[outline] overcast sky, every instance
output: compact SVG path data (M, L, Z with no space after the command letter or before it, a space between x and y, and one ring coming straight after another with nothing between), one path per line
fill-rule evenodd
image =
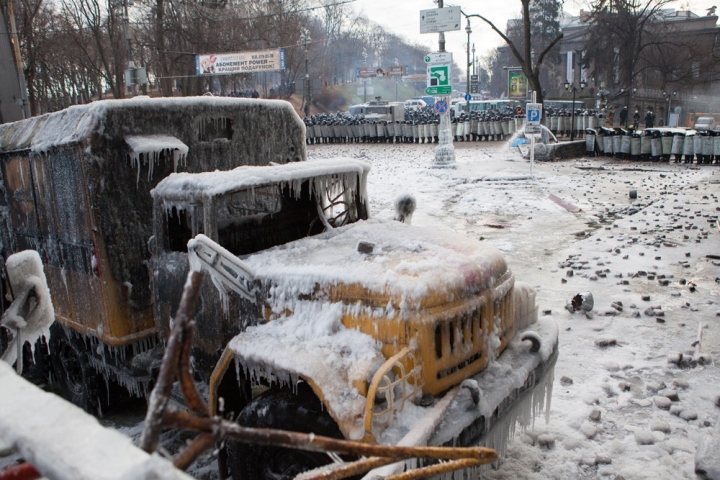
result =
M426 46L429 52L438 50L438 33L419 34L419 10L437 8L437 4L430 0L357 0L348 6L383 26L389 31L412 41ZM444 6L460 6L465 14L480 14L493 21L498 28L504 31L507 19L520 16L521 3L517 0L448 0ZM476 56L481 57L502 42L499 36L479 18L470 18L472 31L470 44L475 43ZM446 50L453 52L453 59L461 65L466 54L467 35L465 29L466 22L463 17L461 31L445 32L446 42ZM706 9L715 4L715 0L679 0L669 5L676 9L689 6L691 11L699 15L706 15ZM588 2L581 0L566 0L564 10L576 15L581 9L589 10Z

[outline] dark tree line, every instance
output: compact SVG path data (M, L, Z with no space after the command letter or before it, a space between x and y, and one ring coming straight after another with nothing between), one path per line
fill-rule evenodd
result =
M355 68L412 65L426 53L424 47L408 44L365 18L352 15L342 0L323 0L324 6L304 0L134 0L58 0L15 0L15 12L31 111L34 115L101 98L124 98L129 92L123 76L129 62L146 67L149 83L140 93L150 93L164 96L201 94L219 83L223 90L255 86L259 78L253 74L198 77L195 71L195 54L225 53L285 48L286 68L277 81L285 83L300 82L305 75L305 50L301 37L309 37L308 56L311 77L336 79L340 81L355 80Z

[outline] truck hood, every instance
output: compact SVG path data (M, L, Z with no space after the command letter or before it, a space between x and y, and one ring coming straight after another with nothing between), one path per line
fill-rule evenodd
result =
M292 308L292 303L299 299L311 299L352 304L361 301L363 306L398 309L402 310L428 308L463 298L492 287L509 270L501 253L491 246L460 236L456 232L417 227L393 221L371 219L346 226L312 237L302 239L243 258L255 271L258 279L270 289L269 299L274 309ZM361 253L357 248L362 241L373 244L372 253Z

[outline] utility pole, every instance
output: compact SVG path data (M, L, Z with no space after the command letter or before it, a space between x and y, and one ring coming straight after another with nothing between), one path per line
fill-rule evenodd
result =
M16 26L12 0L7 0L7 11L10 28L10 33L11 45L15 62L16 73L17 73L19 95L16 99L16 104L20 107L21 117L17 117L14 115L2 115L3 121L8 122L23 119L30 117L30 112L25 81L23 64L19 47L19 39Z
M128 68L125 77L127 85L131 92L131 96L135 96L136 90L136 72L134 62L132 59L132 48L129 30L129 14L128 3L133 0L123 0L123 11L124 15L123 24L123 28L126 45L126 52L128 63Z
M438 145L435 150L435 160L432 166L434 168L456 168L454 149L452 142L452 125L450 121L449 110L444 113L440 114L440 122L438 134ZM439 53L445 53L445 39L444 32L439 31ZM447 106L449 104L449 97L441 97ZM438 0L438 8L443 8L443 0Z

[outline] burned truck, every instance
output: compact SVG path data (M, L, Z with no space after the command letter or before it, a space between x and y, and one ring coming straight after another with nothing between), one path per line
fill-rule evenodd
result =
M105 399L103 387L115 382L142 396L151 384L190 269L207 271L195 316L197 332L192 353L196 377L207 384L209 409L244 426L279 428L372 443L413 445L476 444L483 441L503 450L504 431L549 402L559 332L551 317L539 318L534 288L516 280L501 253L491 247L453 232L418 227L403 221L370 218L367 193L370 165L354 159L306 161L304 126L287 103L207 98L105 102L0 127L4 200L3 254L30 248L41 253L57 317L50 336L48 364L65 397L92 411ZM226 445L234 479L287 478L329 462L326 455L233 442ZM385 470L374 473L382 478L392 473Z
M0 158L2 178L0 185L0 244L3 262L11 253L32 249L40 253L57 317L49 341L50 357L37 358L40 367L39 377L52 372L53 382L66 398L90 411L98 411L108 399L106 385L118 384L136 395L145 395L152 380L152 368L162 354L154 314L149 265L153 204L149 191L162 179L175 171L199 172L231 169L239 165L259 165L305 161L304 125L287 102L204 97L175 99L136 98L129 100L101 101L0 126ZM0 349L9 344L12 333L0 327ZM32 349L26 349L25 355L32 357ZM36 356L48 349L35 349Z
M248 427L278 428L367 442L390 444L413 442L433 443L491 441L491 432L501 418L508 425L530 405L545 402L552 383L552 371L557 352L557 329L551 318L539 320L534 288L516 281L501 253L492 247L447 231L422 228L398 221L369 218L366 187L370 166L348 158L259 167L243 166L230 171L171 174L151 191L154 201L153 264L156 317L164 337L170 332L169 314L176 305L189 269L206 271L212 280L204 283L197 315L194 360L200 371L214 365L208 381L210 407ZM287 478L329 462L325 455L231 442L228 446L233 479ZM408 425L425 425L424 435L414 434ZM471 406L458 400L468 394ZM431 420L437 428L426 429Z

